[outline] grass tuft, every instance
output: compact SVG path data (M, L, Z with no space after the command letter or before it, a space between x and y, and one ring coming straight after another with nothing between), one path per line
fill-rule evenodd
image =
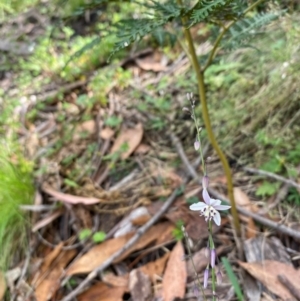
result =
M32 177L29 171L23 170L20 165L11 163L10 154L2 145L0 148L0 255L0 269L5 270L12 264L12 260L22 252L26 246L26 227L28 224L28 217L26 217L26 213L19 208L21 204L28 204L32 203L34 192Z

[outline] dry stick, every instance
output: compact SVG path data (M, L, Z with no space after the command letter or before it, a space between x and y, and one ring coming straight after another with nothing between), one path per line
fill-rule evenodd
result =
M287 185L295 187L299 189L300 189L300 184L299 184L292 180L288 179L285 178L276 174L262 170L246 167L245 166L244 170L248 172L261 175L266 176L273 179L280 181L287 184Z
M252 218L258 222L279 232L290 236L296 239L300 239L300 232L287 227L279 223L272 221L252 212L248 211L244 209L237 205L237 210L244 215ZM201 180L194 168L187 158L184 151L178 138L176 138L174 134L171 134L171 137L177 150L179 155L185 166L188 172L193 178L201 183ZM221 194L215 190L210 188L208 190L212 195L218 199L224 200L226 202L230 204L229 200Z
M300 232L281 224L270 220L265 218L264 217L242 208L238 206L237 208L240 213L244 215L252 218L256 221L279 232L283 234L285 234L292 237L296 239L300 239ZM213 196L226 202L229 203L229 200L221 194L216 191L216 190L212 189L208 189L208 190Z
M74 290L60 301L70 301L85 289L88 284L94 279L96 278L98 274L108 267L125 252L136 243L147 230L158 221L161 216L165 213L175 200L178 195L178 189L176 189L167 200L160 209L145 225L138 229L136 233L121 249L116 252L102 264L97 267L91 272L88 275ZM184 185L187 181L186 179Z

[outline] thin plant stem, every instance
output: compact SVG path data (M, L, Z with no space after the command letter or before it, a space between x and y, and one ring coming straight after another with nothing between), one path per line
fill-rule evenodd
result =
M199 151L202 163L202 167L204 175L206 175L206 165L204 159L202 148L201 141L201 136L200 134L201 130L198 121L196 117L194 106L193 104L192 106L192 114L196 129L197 133L197 138L200 144Z
M215 267L211 267L212 279L212 287L213 297L213 301L217 300L216 299L215 297L216 287L216 282L215 271ZM213 221L209 220L209 240L210 250L216 249L215 248L212 235L213 235L212 228L212 222Z
M230 168L227 160L223 152L219 146L212 129L209 115L208 111L206 95L206 88L205 88L203 72L201 71L201 67L198 61L192 37L189 28L185 27L184 28L185 37L188 45L189 50L192 60L192 65L196 73L198 85L198 89L202 106L202 113L203 119L208 136L211 143L221 161L227 179L227 183L228 195L230 200L231 206L231 212L233 219L234 227L238 237L240 237L241 232L240 223L238 216L235 202L233 192L233 183ZM183 17L182 20L184 26L186 22L186 18ZM182 6L182 0L177 0L178 4Z
M195 277L197 278L198 283L198 287L200 288L202 295L204 299L204 301L207 301L204 291L204 290L201 283L199 278L198 275L195 264L193 260L192 254L190 246L188 239L188 236L186 231L184 227L182 227L182 229L184 236L185 240L185 244L187 248L189 257L192 263L193 268L195 273Z

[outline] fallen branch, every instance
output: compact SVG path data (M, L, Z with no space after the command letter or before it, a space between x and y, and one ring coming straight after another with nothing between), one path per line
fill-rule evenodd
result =
M260 223L265 226L272 228L280 233L288 235L296 239L300 239L300 232L292 229L281 224L270 220L259 215L249 211L237 205L238 212L244 215L252 218L256 221ZM200 177L195 170L195 169L186 156L184 151L178 138L177 139L173 133L171 136L178 153L186 168L186 169L191 176L200 183L203 183ZM213 189L207 189L213 196L230 204L230 201L220 193Z
M266 176L273 179L280 181L289 185L290 186L296 187L296 188L300 189L300 184L299 184L292 180L288 179L285 178L276 174L262 170L246 167L244 167L243 170L244 170L251 173Z
M102 264L89 273L87 277L70 293L60 301L70 301L83 291L92 280L96 278L98 274L108 267L124 253L136 243L147 230L158 221L161 216L165 213L175 200L179 194L179 190L177 188L167 200L160 209L145 225L138 229L135 235L125 244L123 248L122 248L116 252Z

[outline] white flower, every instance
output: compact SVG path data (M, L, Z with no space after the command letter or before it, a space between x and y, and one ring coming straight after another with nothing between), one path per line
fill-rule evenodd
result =
M203 189L203 198L205 202L200 202L190 205L190 209L194 211L200 211L200 216L204 216L205 217L205 221L211 220L213 219L215 223L219 226L221 222L221 220L220 213L217 211L227 210L232 207L225 205L221 205L221 200L211 199L208 193L207 189Z

